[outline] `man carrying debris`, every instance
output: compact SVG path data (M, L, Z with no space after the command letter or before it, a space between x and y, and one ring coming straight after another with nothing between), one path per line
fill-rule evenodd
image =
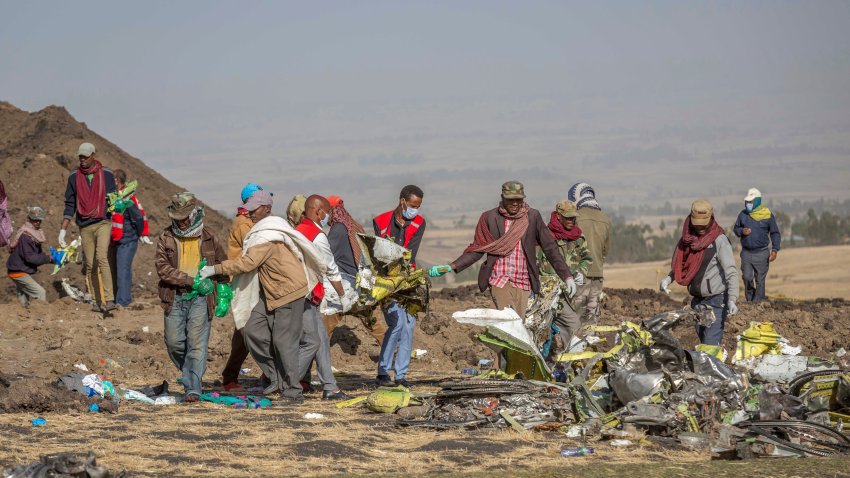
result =
M204 225L204 211L197 203L195 196L189 192L182 192L174 195L167 209L172 222L161 234L157 246L155 265L159 279L159 295L164 312L164 333L168 354L174 364L182 373L182 382L185 389L185 401L198 402L202 390L202 380L206 367L209 336L216 303L215 292L203 296L192 292L202 258L211 267L225 259L225 252L213 231Z
M95 157L95 147L90 143L82 143L78 150L79 167L70 174L66 188L64 214L58 239L59 247L67 247L66 238L67 228L73 217L79 227L85 261L87 287L92 296L96 298L95 284L100 284L102 289L102 302L93 304L93 310L97 312L107 312L115 309L112 275L108 255L110 240L111 224L108 211L107 194L114 192L116 188L113 172L101 164Z
M779 228L775 218L770 211L762 202L762 194L757 188L750 188L745 199L745 209L740 212L733 229L735 235L741 239L741 272L745 287L745 297L748 302L760 302L766 298L765 283L770 263L776 259L780 246L781 237Z
M27 306L30 300L39 300L46 301L46 290L32 278L32 274L36 273L39 266L52 262L51 257L42 251L42 245L46 240L41 225L45 217L45 213L42 207L27 207L27 221L14 233L9 244L11 252L7 262L7 274L15 285L18 299L22 305Z
M486 260L479 273L478 284L482 292L489 287L496 307L501 309L512 307L520 317L524 317L531 292L538 293L540 288L539 270L536 258L536 249L539 245L557 274L566 284L566 292L570 298L576 293L576 283L551 233L537 210L529 207L525 200L524 187L519 181L508 181L502 185L500 206L482 213L477 224L473 241L458 258L449 265L433 266L429 271L430 277L439 277L452 270L458 273L472 265L487 254Z
M325 293L323 282L319 281L305 301L302 317L303 329L300 343L299 360L299 377L308 376L314 358L318 375L323 387L323 400L333 400L349 398L337 385L332 369L330 353L330 342L319 307ZM328 225L331 218L331 206L327 199L318 195L310 195L305 202L305 209L301 223L295 228L315 245L324 257L327 267L323 275L342 299L345 295L342 284L342 279L327 237L322 229Z
M572 201L567 200L557 203L548 223L548 227L556 243L561 254L568 266L579 288L584 282L585 277L593 261L588 249L586 239L582 234L582 230L576 225L579 214L575 205ZM561 309L555 319L564 350L568 347L571 339L581 326L581 321L569 297L561 297ZM542 250L538 248L537 259L540 264L541 273L547 275L556 275L555 270L546 258Z
M153 244L149 237L149 226L145 212L135 195L132 191L128 191L122 198L121 204L116 206L112 214L111 238L115 246L115 269L114 274L116 289L115 300L117 304L123 307L129 306L132 301L132 265L139 241L149 245ZM116 190L119 194L127 188L127 176L125 171L118 169L114 171Z
M611 247L611 233L612 227L610 219L602 210L596 198L594 189L588 183L576 183L568 190L568 199L576 204L579 213L577 226L581 229L587 240L587 246L593 261L584 279L584 284L580 285L573 303L577 310L584 308L582 315L582 324L596 324L600 316L600 300L603 289L603 277L604 261Z
M704 199L697 199L692 205L690 214L684 221L682 234L673 255L671 272L661 280L660 289L669 294L669 285L674 281L687 288L692 297L691 305L703 318L697 328L697 333L701 343L708 345L721 345L726 316L736 314L739 289L738 274L732 252L732 246L722 227L716 222L710 202Z
M298 366L304 299L320 279L317 271L325 271L327 266L321 253L312 243L294 229L281 217L271 216L273 202L271 194L258 189L244 205L254 225L244 238L243 253L239 258L203 268L199 277L204 278L222 274L233 276L234 298L231 305L236 326L242 330L247 348L265 375L273 381L265 391L266 395L280 390L282 400L292 403L304 401Z
M395 384L410 388L410 384L406 379L412 352L416 316L410 313L398 302L392 301L384 309L384 316L388 328L382 340L376 383L380 386L393 386L389 373L391 365L395 372ZM426 221L419 213L424 195L422 189L414 185L407 185L401 190L397 207L373 218L373 227L375 235L386 238L411 251L411 264L415 267L416 256L426 227Z

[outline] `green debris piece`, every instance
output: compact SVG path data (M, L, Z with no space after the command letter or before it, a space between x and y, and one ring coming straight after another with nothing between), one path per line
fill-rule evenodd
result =
M216 292L216 300L217 302L214 315L217 317L222 317L226 316L230 309L230 304L233 297L233 292L230 284L224 283L220 283L215 286Z
M519 423L503 408L499 413L502 418L509 424L510 424L511 428L520 433L525 431L525 428Z

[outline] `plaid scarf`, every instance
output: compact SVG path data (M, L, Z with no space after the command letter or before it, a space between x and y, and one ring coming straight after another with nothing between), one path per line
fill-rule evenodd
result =
M357 238L357 234L366 233L363 227L353 219L343 205L332 207L331 216L332 224L340 223L345 227L348 234L348 238L352 249L355 265L359 267L361 257L362 253Z
M514 215L510 215L504 207L500 204L498 210L500 215L506 219L514 221L506 233L498 239L494 238L489 229L483 215L476 228L473 241L465 250L464 253L474 252L491 254L495 256L504 257L512 253L518 243L524 236L528 228L529 223L528 216L529 206L524 202L519 211Z
M184 238L195 237L200 237L204 226L203 222L204 214L204 210L200 207L196 207L190 214L189 218L191 225L185 230L181 230L178 226L176 220L172 220L172 232L178 237Z

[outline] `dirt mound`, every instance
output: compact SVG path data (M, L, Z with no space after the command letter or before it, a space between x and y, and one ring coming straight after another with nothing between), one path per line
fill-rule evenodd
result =
M49 243L55 246L64 208L64 193L70 171L78 166L76 152L80 142L91 142L96 146L98 159L107 167L126 170L130 179L139 179L138 197L147 213L153 241L170 222L164 210L171 195L184 189L170 182L139 160L89 129L86 124L78 121L62 107L50 106L33 113L21 110L6 102L0 102L0 175L9 197L9 213L16 225L24 223L27 206L40 205L46 210L47 218L43 225ZM156 291L157 278L153 268L154 247L140 245L134 265L135 294L139 296L152 296ZM49 266L43 266L35 278L46 288L51 299L58 297L59 283L62 277L68 277L73 285L82 286L81 267L72 264L56 276L49 276ZM230 221L217 211L207 208L206 221L214 230L224 234ZM6 279L0 287L0 303L14 296L14 287ZM0 260L4 266L9 253L5 249L0 252ZM73 223L68 233L74 238L79 232Z

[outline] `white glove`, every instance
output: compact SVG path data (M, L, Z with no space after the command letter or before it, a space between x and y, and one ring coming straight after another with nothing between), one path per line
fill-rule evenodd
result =
M585 281L585 277L583 273L579 272L576 272L573 276L577 285L584 285Z
M214 275L215 275L215 267L210 265L208 265L203 267L200 271L200 279L202 280L210 277Z
M148 236L142 236L140 240L143 244L150 245L154 244Z
M63 248L67 247L67 244L65 240L66 234L66 230L61 228L59 234L58 238L58 242L60 247Z
M665 293L669 295L671 291L670 291L669 287L672 282L672 278L668 275L663 278L660 283L660 290Z
M575 295L577 291L577 287L575 279L574 280L571 276L566 282L566 291L569 298L571 298Z
M729 316L735 315L738 311L737 305L736 305L735 301L731 300L730 299L727 305L728 313Z

